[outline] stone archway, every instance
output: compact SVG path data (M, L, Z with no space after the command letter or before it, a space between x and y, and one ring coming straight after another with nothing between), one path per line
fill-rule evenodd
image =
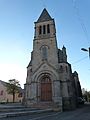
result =
M52 83L50 77L45 75L45 76L42 77L40 81L41 90L39 91L41 91L40 100L43 101L52 101Z

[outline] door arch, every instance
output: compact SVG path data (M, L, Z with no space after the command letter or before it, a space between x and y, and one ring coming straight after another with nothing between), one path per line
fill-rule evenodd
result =
M52 84L51 80L49 76L43 76L41 79L40 83L41 85L41 96L40 97L41 101L52 101Z

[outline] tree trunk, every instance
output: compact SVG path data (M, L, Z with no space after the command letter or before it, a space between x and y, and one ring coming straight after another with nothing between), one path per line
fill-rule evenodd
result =
M15 93L13 91L13 104L15 101Z

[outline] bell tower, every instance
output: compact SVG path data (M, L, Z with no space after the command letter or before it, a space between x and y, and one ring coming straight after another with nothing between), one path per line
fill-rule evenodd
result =
M35 21L35 34L34 38L37 39L41 39L42 38L43 39L56 36L56 31L55 26L54 19L51 18L51 17L45 8L44 9L41 14L37 21L36 23Z
M33 50L31 54L31 60L28 66L27 67L27 75L25 87L25 95L26 103L28 106L31 102L32 104L37 103L37 105L40 101L40 103L44 101L45 102L54 102L56 105L57 101L62 107L62 100L60 86L59 73L58 56L58 51L56 35L56 31L54 19L49 15L48 11L44 8L40 16L36 22L35 23L35 31L33 43Z
M37 67L43 62L47 62L51 64L52 66L56 67L58 66L58 62L57 51L58 51L57 44L56 35L56 31L54 19L52 19L52 18L49 14L47 10L44 8L40 16L36 22L35 23L35 31L33 43L33 62L32 60L33 70L35 67L35 70L37 65Z

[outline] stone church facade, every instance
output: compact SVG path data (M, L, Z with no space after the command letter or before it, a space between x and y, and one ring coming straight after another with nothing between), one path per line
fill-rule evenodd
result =
M72 73L71 64L70 65L67 61L66 47L65 49L64 45L62 49L58 49L57 44L56 33L55 22L53 18L49 15L48 11L44 8L40 16L35 24L35 31L33 43L33 50L31 53L31 59L29 64L27 67L27 74L26 83L24 87L25 91L24 101L25 105L30 106L53 107L53 108L57 107L61 109L61 110L71 108L71 109L76 107L76 99L79 95L78 96L77 86L78 82L80 85L78 76L78 72Z

